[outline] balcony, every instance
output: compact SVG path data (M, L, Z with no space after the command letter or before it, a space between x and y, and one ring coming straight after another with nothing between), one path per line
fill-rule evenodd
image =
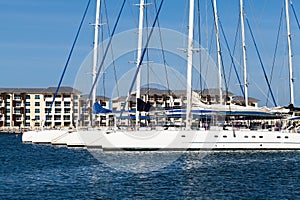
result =
M70 121L71 120L71 116L69 115L67 115L63 117L63 120L66 121Z
M52 102L53 98L54 97L46 97L45 99L46 103L48 100L48 102Z
M61 113L61 109L55 109L55 113L58 114L60 114Z
M65 109L64 108L64 113L71 113L71 109L67 109L69 108Z
M56 121L60 121L61 120L61 116L54 116L54 120Z
M15 107L21 108L19 107L24 107L24 103L22 102L23 103L16 102Z
M62 103L61 105L61 102L55 102L54 106L55 104L55 107L61 107Z
M71 105L71 103L69 102L64 102L64 107L70 107Z
M22 117L16 117L16 121L19 122L25 121L24 120L24 118Z
M72 101L71 97L66 97L65 96L64 101L68 101L71 102Z

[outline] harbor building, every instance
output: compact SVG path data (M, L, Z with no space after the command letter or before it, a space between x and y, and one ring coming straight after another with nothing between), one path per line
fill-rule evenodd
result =
M86 95L82 95L81 92L71 87L61 86L53 103L53 98L56 91L56 87L40 88L0 88L0 128L18 129L38 129L44 126L46 128L56 128L82 126L108 126L112 124L113 114L107 113L93 115L91 101L87 101L88 99ZM172 90L172 91L154 88L141 88L141 98L144 102L148 102L155 110L186 109L186 94L185 90ZM113 112L118 112L122 110L127 98L123 96L112 99L104 96L97 96L96 101L105 109L112 109ZM218 89L206 89L201 91L195 91L192 96L205 104L218 104L220 100ZM136 103L135 92L133 92L128 101L125 107L127 119L131 120L135 118ZM226 104L244 105L243 97L235 96L231 92L227 92L222 98ZM258 100L253 98L249 98L249 106L257 107ZM124 125L129 124L128 120ZM146 116L145 111L142 115Z
M52 103L54 95L56 91L56 87L50 87L46 88L0 88L0 127L13 128L33 129L42 127L44 125L47 127L67 127L72 126L75 121L79 118L79 104L80 92L70 87L61 87L58 92L54 102Z

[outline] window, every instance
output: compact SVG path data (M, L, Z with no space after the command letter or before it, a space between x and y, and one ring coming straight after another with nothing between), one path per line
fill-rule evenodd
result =
M65 115L63 119L66 120L70 120L70 116L68 114L66 117Z
M63 97L66 98L71 98L71 95L69 94L64 94Z
M78 106L78 102L76 102L75 101L74 106Z
M40 95L35 95L35 99L40 99Z
M252 138L256 138L256 136L252 136Z
M287 139L290 137L286 136L284 137Z
M30 120L30 116L26 116L25 119L26 120Z
M21 113L20 109L15 109L14 112L16 114L20 114Z
M55 122L55 126L61 126L61 122Z
M26 97L26 99L30 99L30 95L26 95L25 99Z
M10 109L6 109L6 113L10 113Z
M14 99L16 100L20 100L21 98L21 96L19 95L14 95Z
M215 138L218 138L218 135L214 135Z
M10 99L10 95L6 95L6 99Z
M61 116L54 116L54 120L61 120Z
M61 102L55 102L55 106L60 107L61 106Z
M64 113L70 113L71 108L70 110L70 108L65 108L64 111Z
M61 109L55 109L55 113L61 113Z
M6 126L10 126L10 123L6 123Z
M25 113L30 113L30 109L25 109Z
M25 105L26 106L30 106L30 102L26 102Z
M223 138L227 138L227 135L223 135Z
M102 102L101 105L102 106L106 106L106 102Z
M51 102L46 102L46 106L48 107L51 106Z
M47 108L45 109L45 113L51 113L51 109Z
M74 109L74 113L78 113L78 109Z
M70 107L70 102L64 102L64 107Z
M10 120L10 116L8 116L7 115L6 120Z
M74 95L74 100L78 100L78 96L76 95Z
M6 102L6 106L10 106L10 102Z
M277 136L277 138L281 138L281 136Z
M35 109L35 113L40 113L40 109Z
M40 116L36 115L34 119L36 120L40 120Z
M244 138L248 138L247 134L246 136L245 134Z
M30 123L26 122L25 125L27 127L31 126L30 125Z
M40 102L35 102L35 106L40 106Z
M16 107L20 107L21 105L21 103L20 102L16 102Z
M263 138L263 136L259 136L259 138Z

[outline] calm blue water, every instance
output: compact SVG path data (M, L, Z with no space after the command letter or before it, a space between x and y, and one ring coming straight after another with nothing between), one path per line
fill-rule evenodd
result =
M210 153L204 157L198 152L183 153L178 159L169 165L155 171L144 173L136 173L119 171L98 161L85 149L68 149L64 147L54 147L50 145L43 145L21 144L21 136L10 134L0 134L0 199L196 199L300 199L300 151L276 152L218 152ZM161 153L162 159L170 157L173 153ZM143 156L147 154L138 152L129 154L133 156ZM108 156L114 157L114 153L109 153ZM129 156L125 153L117 156Z

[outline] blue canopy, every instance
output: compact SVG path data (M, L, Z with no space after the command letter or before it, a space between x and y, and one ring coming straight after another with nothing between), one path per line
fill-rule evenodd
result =
M112 111L108 109L104 108L97 102L95 102L93 106L93 114L100 114L103 113L101 114L111 113Z
M116 118L121 119L129 119L133 120L137 118L135 117L137 116L131 115L127 116L121 116ZM150 119L150 117L148 116L139 116L139 119L143 120L148 119Z

